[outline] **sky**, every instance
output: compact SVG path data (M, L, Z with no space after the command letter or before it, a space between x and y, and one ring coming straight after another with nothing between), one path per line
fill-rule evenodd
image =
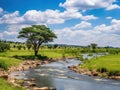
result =
M25 41L22 39L18 39L17 36L19 32L22 28L31 26L32 25L41 25L43 24L50 28L57 36L57 40L56 38L52 43L57 44L62 44L75 45L86 46L92 44L90 43L95 43L102 47L107 46L120 47L120 0L0 0L0 39L4 40L13 41Z

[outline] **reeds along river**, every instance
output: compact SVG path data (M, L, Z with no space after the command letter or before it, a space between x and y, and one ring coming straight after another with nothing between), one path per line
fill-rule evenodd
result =
M58 90L120 90L120 81L107 79L102 78L98 77L92 77L85 75L81 75L74 72L68 69L67 67L73 65L77 65L82 62L78 61L80 60L73 59L69 59L65 61L52 62L54 63L47 64L40 66L37 67L33 69L30 69L26 71L20 71L11 73L11 77L15 77L20 79L27 78L35 78L35 82L39 88L40 87L46 86L49 87L54 87ZM19 76L15 75L17 74L21 74Z

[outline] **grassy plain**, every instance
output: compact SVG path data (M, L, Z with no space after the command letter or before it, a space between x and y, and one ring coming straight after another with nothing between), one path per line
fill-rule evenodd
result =
M54 59L59 59L65 57L73 57L75 56L71 53L65 52L64 49L41 49L39 50L39 54L36 58L34 55L34 51L32 49L30 50L26 50L28 49L24 50L24 49L19 50L16 48L10 48L12 49L6 52L1 52L0 55L0 67L4 69L7 69L12 66L20 64L22 61L23 60L29 60L38 59L40 60L49 58L50 60L50 58L56 60Z
M80 67L82 67L86 68L90 70L96 70L103 73L104 72L105 72L109 75L111 76L112 75L117 75L115 76L120 75L120 52L119 54L115 54L114 56L114 54L110 54L105 56L94 58L85 62L84 64L80 65Z
M0 68L5 69L7 69L12 66L19 65L22 61L23 60L28 60L26 59L30 60L37 59L41 60L47 58L54 59L54 60L66 57L76 57L76 56L81 54L79 53L84 53L83 51L85 50L78 48L72 48L66 47L68 48L57 48L55 49L43 48L39 50L39 54L36 58L34 55L34 51L32 49L30 50L26 50L28 49L24 50L23 48L20 50L19 50L16 48L12 48L9 50L5 52L0 52ZM96 69L95 70L105 69L107 73L112 75L112 74L115 75L115 74L120 75L120 54L114 54L116 55L109 54L111 55L103 56L98 58L94 58L91 60L87 61L79 67L89 68L88 69L92 70ZM0 90L22 90L24 89L13 86L7 82L7 81L0 78Z

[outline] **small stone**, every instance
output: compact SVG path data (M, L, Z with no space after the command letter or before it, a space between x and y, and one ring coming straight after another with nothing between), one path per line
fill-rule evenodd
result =
M50 87L49 90L56 90L56 88L52 87Z
M34 90L51 90L47 87L42 87L40 88L34 88Z

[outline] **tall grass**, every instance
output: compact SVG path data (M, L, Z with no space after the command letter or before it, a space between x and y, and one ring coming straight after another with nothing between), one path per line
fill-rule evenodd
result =
M120 54L114 54L116 55L111 54L110 55L102 56L103 57L94 58L88 61L80 66L81 67L87 68L91 70L91 69L94 70L101 72L101 73L106 72L108 72L106 73L110 76L115 75L117 76L120 75Z

